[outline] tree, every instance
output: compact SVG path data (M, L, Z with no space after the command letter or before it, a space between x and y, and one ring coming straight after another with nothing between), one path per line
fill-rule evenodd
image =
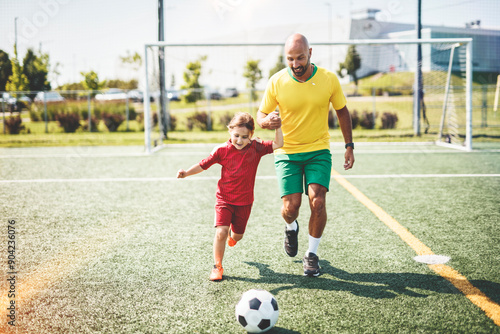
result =
M83 72L79 73L85 78L82 82L83 87L87 90L96 91L100 90L101 89L106 86L106 81L99 81L98 75L95 71L91 71L89 72Z
M6 84L9 78L12 74L12 65L8 54L2 50L0 50L0 91L5 91L6 89Z
M252 101L257 99L257 95L255 91L256 85L262 78L262 72L259 67L260 60L250 60L252 59L248 60L244 70L243 76L248 79L247 80L247 87L251 88L251 99Z
M27 52L23 60L23 64L22 68L23 74L27 77L28 81L28 86L30 91L42 91L51 90L51 86L48 81L49 65L49 58L48 54L44 54L40 52L37 56L31 48L26 51Z
M136 52L132 55L128 49L127 51L127 55L123 57L120 56L120 59L123 64L126 65L130 66L134 71L139 71L139 70L142 65L142 58L140 54Z
M14 45L14 58L11 59L12 73L9 77L5 87L6 91L25 91L29 89L29 83L27 77L23 74L21 65L19 64L17 52L17 47L18 46Z
M136 79L132 79L128 81L126 81L118 79L113 79L115 80L108 80L105 85L109 88L117 88L125 90L130 90L139 88L138 87L138 82Z
M186 69L188 70L183 73L185 85L181 86L182 89L188 89L188 93L182 97L185 102L189 103L193 103L203 98L203 95L201 91L201 86L199 82L199 78L201 75L202 66L202 62L206 60L208 56L201 56L198 61L188 63Z
M344 74L342 73L343 69L347 69L347 74L351 75L354 81L356 86L358 85L358 78L356 72L361 66L361 58L354 45L350 45L344 62L339 64L339 69L337 72L340 77L344 77Z
M273 75L281 70L287 66L284 63L284 56L281 54L278 58L278 60L274 67L270 70L269 74L269 78Z

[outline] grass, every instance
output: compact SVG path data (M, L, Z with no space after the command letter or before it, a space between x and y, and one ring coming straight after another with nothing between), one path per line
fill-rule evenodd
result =
M289 258L284 254L279 194L271 155L264 157L260 165L256 181L254 206L245 238L233 248L227 249L224 261L225 279L218 283L208 282L208 274L212 264L213 206L220 168L214 166L198 176L182 180L174 179L177 169L186 168L203 158L211 151L213 144L193 146L171 146L151 156L141 155L142 147L113 147L1 148L2 162L0 192L3 219L15 218L18 229L19 289L25 292L18 300L18 333L242 333L234 315L234 307L243 292L252 288L266 289L275 295L281 308L278 323L269 333L500 333L500 328L446 280L412 259L416 254L365 207L333 180L327 198L328 223L319 250L322 275L315 279L302 276L300 258ZM500 218L498 193L500 177L379 177L397 174L500 174L498 144L478 145L487 150L465 153L428 146L357 146L355 168L348 172L341 171L343 150L333 147L334 168L346 176L365 176L347 179L436 253L452 257L449 264L495 302L500 303L498 222ZM299 255L306 250L308 209L305 198L300 215ZM10 183L4 180L54 180ZM0 244L6 245L6 231L0 234ZM0 291L4 299L6 281L2 280ZM4 264L5 250L0 256Z

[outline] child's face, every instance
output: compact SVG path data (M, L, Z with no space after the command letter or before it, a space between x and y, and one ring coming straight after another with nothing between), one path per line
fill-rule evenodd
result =
M232 144L236 149L240 150L247 146L251 141L252 132L248 129L245 127L235 127L229 130L229 132L231 137L230 139Z

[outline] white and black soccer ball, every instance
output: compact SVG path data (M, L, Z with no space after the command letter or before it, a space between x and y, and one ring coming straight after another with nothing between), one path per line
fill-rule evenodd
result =
M261 333L269 330L276 324L279 314L278 303L274 296L266 290L256 289L252 289L244 293L236 306L235 313L237 321L241 324L246 331L252 333Z

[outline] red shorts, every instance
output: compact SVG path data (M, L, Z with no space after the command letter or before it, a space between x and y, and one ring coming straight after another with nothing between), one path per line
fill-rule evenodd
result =
M243 206L239 206L218 202L217 202L215 206L215 226L231 226L231 230L235 233L242 234L245 232L246 226L251 212L252 204Z

